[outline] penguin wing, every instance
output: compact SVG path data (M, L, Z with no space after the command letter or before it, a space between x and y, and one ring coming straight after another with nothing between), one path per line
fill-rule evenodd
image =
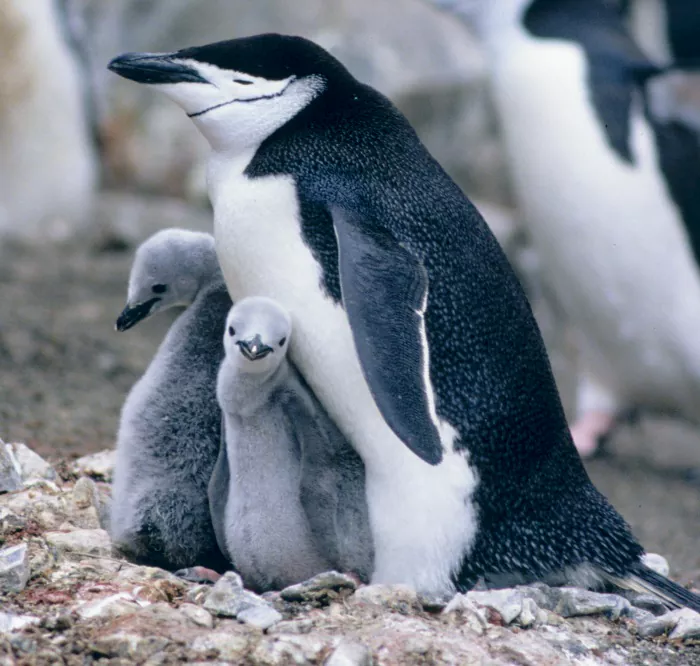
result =
M220 550L231 561L231 556L227 548L225 534L225 510L229 494L230 472L227 456L226 443L225 418L222 414L221 423L221 437L219 454L212 473L208 487L208 495L210 514L216 540Z
M356 215L344 209L334 208L331 212L338 242L341 295L351 328L356 349L364 375L378 409L391 429L421 459L433 465L441 462L443 452L434 409L429 374L429 357L424 318L428 295L428 275L421 262L403 247L389 234L375 225L370 226Z

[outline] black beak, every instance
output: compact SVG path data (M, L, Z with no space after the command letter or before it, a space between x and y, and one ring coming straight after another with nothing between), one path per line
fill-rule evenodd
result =
M209 83L196 70L172 59L177 58L177 53L127 53L116 57L109 63L108 69L125 78L144 84L172 84L184 82L201 83Z
M123 332L131 328L139 322L149 316L154 305L162 299L158 298L153 298L133 307L126 306L116 321L116 330Z
M261 359L265 357L274 351L273 348L263 343L260 335L259 334L248 340L241 340L236 342L240 349L243 356L249 360L253 361Z

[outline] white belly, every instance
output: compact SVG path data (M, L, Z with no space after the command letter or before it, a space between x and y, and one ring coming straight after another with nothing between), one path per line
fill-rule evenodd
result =
M582 49L570 43L520 38L496 46L492 55L494 86L520 204L541 259L545 277L576 328L582 333L584 357L595 374L625 401L641 400L695 414L700 406L700 287L697 268L684 232L681 219L660 175L652 130L642 116L640 100L635 101L630 141L635 162L628 165L611 150L588 98L587 67Z
M392 433L379 413L361 371L345 311L322 293L320 268L301 238L296 190L290 177L272 177L250 180L241 174L247 160L235 163L214 157L210 166L209 183L215 214L215 232L218 256L233 300L260 294L277 300L289 310L293 321L290 355L322 403L364 460L367 472L367 495L375 547L374 582L405 582L425 591L444 592L453 589L449 579L472 544L477 526L473 506L469 500L477 480L464 455L452 453L451 447L440 465L433 468L418 458Z

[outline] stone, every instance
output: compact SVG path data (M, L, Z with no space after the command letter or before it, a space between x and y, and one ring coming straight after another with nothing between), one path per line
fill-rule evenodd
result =
M483 634L489 625L486 614L483 608L475 603L472 597L458 592L443 610L441 615L449 617L451 615L459 616L465 625L474 632L479 635Z
M680 620L679 614L679 610L671 611L657 617L653 617L639 623L637 630L638 635L644 638L654 637L659 636L674 629Z
M137 612L141 607L134 597L130 593L122 592L107 597L90 602L78 607L77 611L81 618L85 619L100 618L113 618Z
M227 617L237 617L241 611L258 606L268 606L267 602L256 594L244 588L240 576L234 572L226 572L213 587L204 601L204 608L216 615Z
M97 488L94 481L87 477L81 477L76 482L73 488L70 496L69 519L72 524L82 529L101 529L100 512L100 503Z
M118 632L106 636L95 638L90 645L90 649L99 655L132 660L133 662L140 663L154 654L164 649L171 642L166 638L159 636L144 636L123 632Z
M26 526L26 520L22 517L9 509L5 507L0 507L0 537L2 537L22 531Z
M196 653L207 653L212 650L216 650L220 658L227 661L232 661L236 663L243 663L243 658L248 649L249 643L248 637L242 634L238 634L225 632L212 632L199 636L190 644L190 649Z
M210 629L214 628L214 618L207 610L197 605L190 603L184 603L179 606L179 610L185 617L196 625Z
M96 495L97 491L96 486L93 480L87 477L81 477L76 482L72 490L71 497L72 503L75 509L81 510L86 509L96 504Z
M79 529L69 532L46 532L45 537L46 541L52 546L56 548L59 554L69 557L79 557L85 555L92 555L102 557L110 557L112 548L111 543L108 533L101 529Z
M337 597L338 593L345 590L352 591L357 590L357 583L355 579L350 576L334 571L329 571L317 575L306 581L284 588L280 593L281 598L287 601L298 602L305 602L325 600Z
M275 636L273 640L266 640L259 642L252 654L252 663L264 666L280 666L288 664L303 664L318 663L323 653L327 651L330 643L329 639L311 635L293 635L291 636Z
M324 666L372 666L372 656L371 652L364 644L343 638L325 662Z
M246 624L248 624L264 631L270 628L282 620L283 616L276 610L269 606L251 606L242 610L236 615L236 619Z
M452 598L450 595L436 595L420 593L418 595L418 600L422 608L427 612L438 613L444 610L444 608L448 605Z
M534 601L529 598L522 598L522 609L517 618L518 624L523 627L530 627L543 620L542 612Z
M351 598L351 603L376 605L401 612L407 612L419 608L418 596L414 588L410 586L402 584L389 585L379 584L363 586L357 589L355 593Z
M200 585L195 585L189 588L185 594L185 600L193 604L202 605L212 590L211 586L206 584L198 584Z
M670 569L668 561L662 555L654 553L645 553L642 558L642 563L660 575L666 577L669 575Z
M40 618L27 615L18 615L10 613L0 612L0 634L13 632L34 624L38 624L40 622Z
M579 588L563 587L560 591L560 598L554 611L565 618L587 615L604 614L611 619L616 620L623 614L628 613L631 605L627 599L615 594L603 594Z
M515 619L519 617L523 609L523 596L519 591L507 588L505 589L481 591L471 591L467 593L467 596L478 605L495 610L501 617L505 625L512 623Z
M79 474L85 475L97 480L107 481L111 481L116 459L116 455L114 450L105 450L97 453L84 456L76 460L73 464L74 470Z
M682 608L672 612L676 613L677 621L676 625L669 635L669 639L695 639L700 638L700 613L688 608Z
M7 547L0 550L0 593L19 592L25 588L30 575L30 570L27 545L23 543L18 545Z
M53 481L56 479L56 473L52 466L23 443L11 443L5 445L19 466L22 479L26 482L32 479L45 479Z
M23 484L20 465L12 453L8 445L6 445L0 439L0 493L12 492L23 489Z
M270 628L268 632L270 634L306 634L311 632L314 627L314 621L308 618L282 621Z
M662 615L668 612L669 608L656 596L651 594L641 594L627 590L625 597L629 600L633 607L644 610L651 613L656 616Z

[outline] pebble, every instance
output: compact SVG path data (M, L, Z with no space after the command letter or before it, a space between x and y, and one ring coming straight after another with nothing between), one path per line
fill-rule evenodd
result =
M627 599L615 594L604 594L578 588L564 587L559 589L560 597L554 611L564 618L598 614L604 614L612 620L618 619L621 615L629 613L631 605Z
M91 477L98 480L111 481L112 476L115 464L116 455L114 450L110 449L81 457L74 462L73 467L77 473Z
M700 613L688 608L682 608L672 612L678 620L670 635L670 639L695 639L700 637Z
M659 554L653 553L645 553L642 558L642 563L660 575L667 577L669 575L670 569L668 561L664 557Z
M270 628L282 620L283 616L275 609L267 605L265 606L252 606L244 609L236 615L236 619L240 621L264 631Z
M460 617L465 625L472 631L481 636L488 627L488 621L484 609L476 604L473 599L465 594L457 593L442 611L442 615L448 617L456 615Z
M53 467L46 461L23 443L12 443L4 445L8 452L15 460L19 468L22 480L26 482L35 479L44 479L54 481L57 476Z
M211 589L204 602L204 608L216 615L227 617L237 617L239 613L247 609L258 606L268 606L266 601L251 591L244 589L240 576L234 572L229 571L224 574Z
M369 604L380 606L401 612L409 612L410 610L419 608L418 596L414 588L408 585L398 584L392 585L377 584L373 585L368 585L358 588L352 598L352 603Z
M0 634L15 631L40 622L40 618L27 615L18 615L4 612L0 612Z
M101 529L80 529L69 532L47 532L44 537L48 543L53 546L62 554L66 556L75 555L81 555L85 554L103 557L110 557L112 550L112 546L108 533Z
M133 613L139 610L141 606L131 594L125 592L121 592L110 596L87 603L78 607L77 612L83 619L102 618L113 618Z
M656 616L663 615L669 611L668 607L657 597L651 594L641 594L628 591L624 596L631 602L632 606L649 612Z
M99 655L107 657L115 657L125 659L136 660L140 663L166 647L170 641L164 637L156 636L144 636L123 632L117 633L94 639L90 646L91 650Z
M492 609L499 613L506 625L511 624L515 619L519 617L523 609L523 595L517 590L505 588L505 589L482 591L471 591L467 593L467 596L478 605Z
M0 439L0 493L13 492L23 488L23 484L20 467L14 456L8 446Z
M338 645L325 662L324 666L371 666L372 662L372 656L371 652L364 644L354 641L343 639Z
M303 582L285 588L279 593L282 599L293 602L302 602L321 601L336 598L339 592L346 590L353 591L357 589L357 581L350 576L334 571L329 571L317 575Z
M3 536L21 531L26 527L26 520L9 509L5 507L0 507L0 536Z
M210 629L214 628L214 618L207 610L197 605L190 603L185 603L180 605L179 609L182 614L192 622L198 626L204 627Z
M0 550L0 593L19 592L25 588L30 574L30 568L28 558L28 549L26 543L13 546L7 547Z
M220 658L224 660L239 663L243 663L243 655L247 650L249 641L245 635L225 632L212 632L205 635L199 636L190 644L190 649L196 653L207 653L212 650L216 650Z

